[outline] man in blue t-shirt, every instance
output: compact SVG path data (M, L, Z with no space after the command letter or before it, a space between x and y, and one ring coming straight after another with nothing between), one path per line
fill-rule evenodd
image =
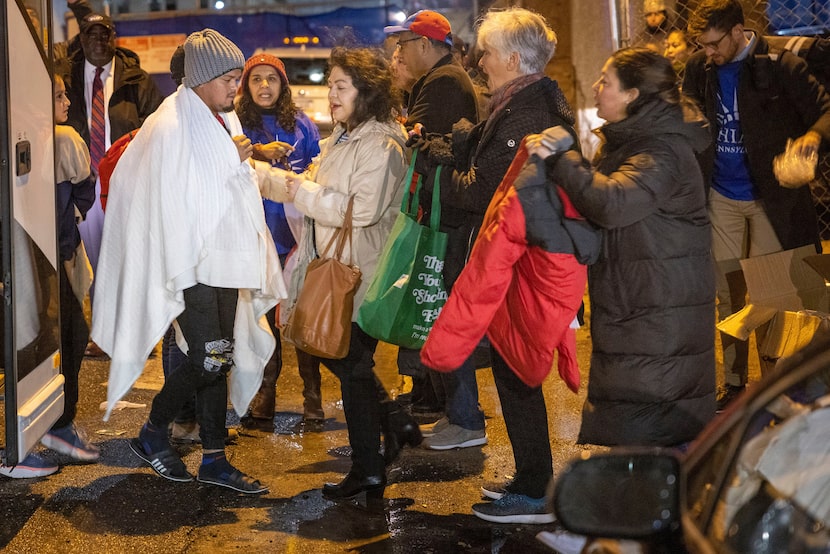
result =
M816 214L809 187L791 189L780 186L773 173L773 158L784 151L789 138L803 154L817 153L823 139L830 140L830 96L809 72L804 61L792 53L772 51L762 36L744 28L744 11L737 0L703 0L689 19L688 31L700 48L686 66L682 90L697 102L710 121L714 146L700 161L708 187L709 213L713 230L713 254L718 268L718 317L722 319L741 309L745 304L746 286L740 266L740 259L767 254L811 244L821 249ZM721 409L747 386L748 343L722 334L726 386L718 400Z

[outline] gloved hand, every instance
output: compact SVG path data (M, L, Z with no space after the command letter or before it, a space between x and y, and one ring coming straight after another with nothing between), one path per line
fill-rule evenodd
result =
M413 129L408 132L409 137L406 143L406 147L420 149L426 137L426 133L422 124L416 123L413 128Z
M542 133L529 135L526 138L526 146L531 156L535 155L541 160L545 161L547 167L552 167L562 154L570 148L574 142L572 135L562 126L556 126L544 130Z
M573 137L563 126L556 126L544 130L542 133L541 143L553 153L558 153L563 152L571 147L574 142Z
M423 125L418 123L413 128L409 133L409 137L406 146L419 152L415 162L415 171L422 175L427 175L438 165L453 166L454 162L448 136L432 133L428 135Z

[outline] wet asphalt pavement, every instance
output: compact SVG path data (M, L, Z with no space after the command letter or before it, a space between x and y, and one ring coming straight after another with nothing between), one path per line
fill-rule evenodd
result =
M513 462L490 369L478 370L480 402L487 417L487 446L440 452L406 448L391 470L381 509L358 502L338 504L322 498L320 488L324 482L338 482L350 468L347 432L339 399L339 382L323 368L323 393L326 418L323 432L295 434L291 431L302 415L301 385L292 348L284 348L285 364L277 386L277 412L274 431L240 429L240 439L226 450L230 462L270 486L270 492L253 498L219 487L189 483L179 484L160 478L130 451L127 440L137 435L162 380L160 357L150 358L142 378L124 400L131 403L103 423L100 405L105 400L108 362L86 358L81 374L81 396L77 423L101 449L101 461L95 464L79 464L46 449L41 454L64 465L56 475L33 480L0 479L0 551L12 553L147 553L281 552L310 554L333 552L398 553L516 553L551 552L534 538L537 532L556 530L559 526L491 524L471 514L470 505L482 501L479 488L484 481L503 479L512 474ZM554 370L544 386L548 402L550 431L556 471L584 448L575 444L585 392L590 341L585 327L577 333L583 383L579 396L569 392ZM378 373L394 395L402 384L395 363L396 348L381 344L376 355ZM177 447L191 472L197 472L202 453L198 445ZM239 425L238 417L229 409L228 424Z

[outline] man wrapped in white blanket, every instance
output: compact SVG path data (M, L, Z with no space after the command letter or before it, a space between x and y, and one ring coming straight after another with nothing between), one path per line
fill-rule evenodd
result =
M149 418L130 448L161 476L174 481L186 482L194 479L167 440L167 429L184 401L195 394L204 456L197 480L251 494L267 492L265 485L234 468L225 457L225 414L228 396L226 377L230 375L230 397L236 411L242 415L259 387L264 367L276 344L262 316L286 295L279 259L265 223L256 171L250 159L252 149L233 110L233 100L245 60L239 48L215 30L207 29L191 34L185 42L185 76L183 84L147 120L120 159L112 178L96 283L92 337L111 357L106 420L115 405L130 389L143 370L146 359L175 318L179 341L189 355L186 363L172 371L153 403Z

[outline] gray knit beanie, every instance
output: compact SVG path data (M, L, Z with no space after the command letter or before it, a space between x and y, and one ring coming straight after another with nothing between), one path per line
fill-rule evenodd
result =
M235 44L218 32L212 29L205 29L189 35L184 44L185 59L183 84L190 89L210 81L234 69L242 69L246 61L241 51Z

